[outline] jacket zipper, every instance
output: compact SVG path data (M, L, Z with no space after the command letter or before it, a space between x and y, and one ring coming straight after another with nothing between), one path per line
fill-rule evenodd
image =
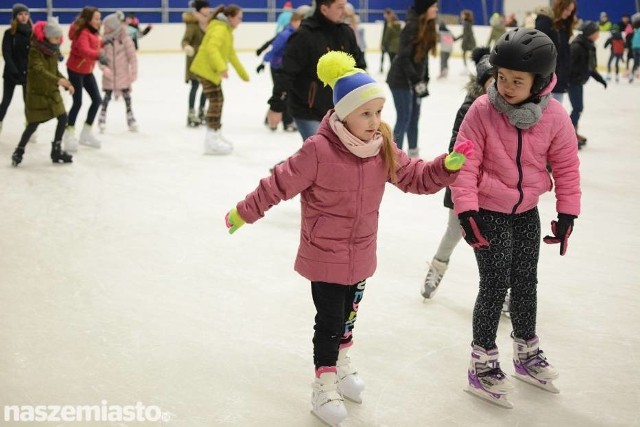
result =
M358 167L358 187L356 201L356 210L355 217L350 236L349 243L349 277L348 284L353 284L355 279L353 276L354 261L353 256L354 251L353 249L354 241L354 237L356 233L358 223L360 219L360 214L362 203L362 196L363 174L363 161L360 159Z
M512 214L515 214L518 208L522 202L524 196L522 188L523 172L521 163L522 147L522 133L521 129L517 128L518 140L516 159L516 166L518 170L518 180L517 187L519 194L519 198L517 202L514 206L512 210Z

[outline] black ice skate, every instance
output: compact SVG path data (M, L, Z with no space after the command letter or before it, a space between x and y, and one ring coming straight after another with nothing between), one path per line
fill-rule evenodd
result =
M61 149L61 141L53 141L52 144L51 159L53 163L72 163L72 155L69 154Z
M16 167L17 166L22 162L24 152L24 148L18 147L17 147L12 155L12 166Z
M198 117L194 109L190 109L189 112L188 116L187 125L189 127L197 127L201 124L201 120Z

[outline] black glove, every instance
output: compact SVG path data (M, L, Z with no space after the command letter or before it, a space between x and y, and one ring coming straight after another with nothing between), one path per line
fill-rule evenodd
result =
M104 66L108 66L109 64L109 62L106 56L107 55L101 54L100 55L98 60L100 64Z
M429 92L428 90L427 83L424 81L420 81L413 86L416 95L421 98L429 96Z
M264 63L261 63L256 69L256 71L258 74L263 71L265 67Z
M458 215L462 231L463 236L467 243L475 249L485 248L489 248L489 243L484 235L484 230L485 226L480 216L478 211L466 211Z
M568 239L572 232L574 224L574 219L578 217L573 215L558 213L558 221L551 221L551 228L553 236L548 235L543 238L543 241L548 244L553 244L560 243L560 254L561 256L565 255L568 245Z
M153 27L152 23L151 25L150 23L142 32L142 36L146 36L151 30Z

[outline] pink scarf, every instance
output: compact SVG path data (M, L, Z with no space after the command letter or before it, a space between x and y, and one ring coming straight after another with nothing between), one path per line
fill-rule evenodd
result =
M347 130L343 123L339 120L337 114L334 112L329 119L329 123L332 129L346 148L355 155L361 158L366 158L376 156L379 152L383 142L383 138L381 132L376 132L371 140L367 141L362 141Z

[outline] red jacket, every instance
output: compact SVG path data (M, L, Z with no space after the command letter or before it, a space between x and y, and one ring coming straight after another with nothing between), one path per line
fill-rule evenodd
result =
M323 120L316 135L307 139L302 148L274 170L272 175L261 180L258 187L236 206L239 214L247 223L253 223L263 216L268 209L282 201L301 193L301 225L300 242L294 270L309 280L349 285L371 276L376 268L376 252L379 209L386 184L389 178L382 153L370 158L358 158L346 148L330 127L328 119L334 110L330 110ZM431 162L408 158L404 152L396 148L399 163L397 187L403 191L418 194L435 193L455 180L458 174L448 172L444 167L444 154Z
M96 62L100 56L102 45L101 39L98 33L90 30L86 28L81 30L79 34L75 35L75 25L71 24L69 31L69 37L72 42L71 49L67 63L67 68L70 70L80 74L91 74L94 68Z

